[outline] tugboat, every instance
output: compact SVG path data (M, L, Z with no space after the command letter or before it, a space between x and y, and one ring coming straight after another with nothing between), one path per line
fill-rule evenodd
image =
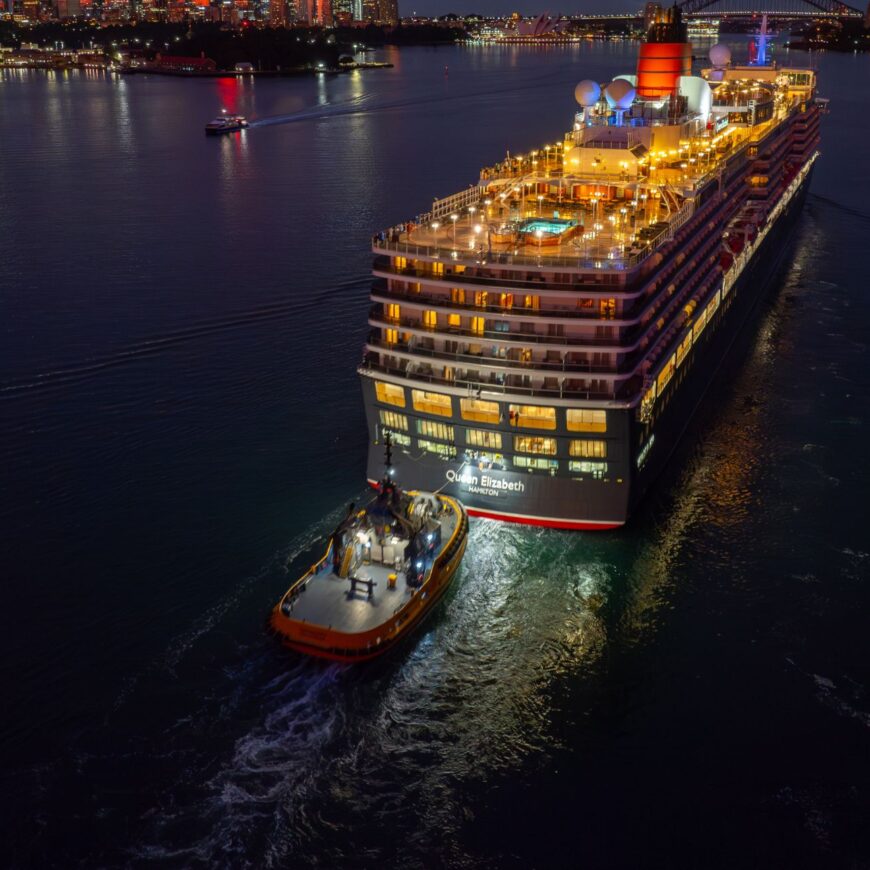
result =
M249 123L245 117L240 115L228 115L224 114L214 119L205 126L205 130L206 134L213 135L239 131L249 126Z
M391 441L388 433L385 439L386 469L374 499L360 511L351 503L346 516L331 535L324 556L288 589L271 614L270 625L291 649L314 656L340 661L359 662L381 655L405 638L433 607L449 585L463 557L467 543L468 523L465 509L456 499L433 492L404 492L394 483L391 459Z

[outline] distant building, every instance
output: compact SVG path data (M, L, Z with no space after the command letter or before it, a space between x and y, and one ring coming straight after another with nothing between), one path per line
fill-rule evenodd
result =
M335 21L344 24L349 24L355 20L363 20L363 4L362 0L333 0L333 14Z
M312 19L312 23L327 27L333 26L333 15L332 0L310 0L311 11L313 12Z
M205 57L203 53L198 57L177 56L157 54L155 59L150 66L156 71L169 72L197 72L202 73L216 71L216 63L213 59Z
M79 17L81 14L80 0L58 0L54 11L58 19L63 19Z
M646 32L661 18L663 11L662 6L656 2L647 2L644 7L643 13L644 17L644 28Z
M398 0L362 0L362 18L367 21L395 26L399 23Z
M286 0L270 0L269 15L269 22L272 27L285 27L288 22L287 9Z

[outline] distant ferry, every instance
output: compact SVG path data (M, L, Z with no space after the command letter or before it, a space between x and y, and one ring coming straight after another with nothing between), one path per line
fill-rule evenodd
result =
M212 135L239 131L249 126L249 123L245 117L240 115L222 115L209 122L205 127L206 133Z
M668 460L742 324L756 311L765 284L783 260L819 153L819 107L814 70L766 63L762 38L753 64L737 65L724 44L710 49L710 67L693 76L691 45L676 7L652 26L634 74L621 75L605 86L585 80L574 91L580 106L569 131L522 155L512 154L482 171L475 185L433 203L428 212L376 235L368 337L360 373L371 441L368 478L377 479L381 441L391 432L397 473L409 486L459 497L471 515L559 528L604 529L623 526Z
M719 39L720 27L721 22L717 19L695 19L687 23L687 35L690 42L701 41L715 41Z

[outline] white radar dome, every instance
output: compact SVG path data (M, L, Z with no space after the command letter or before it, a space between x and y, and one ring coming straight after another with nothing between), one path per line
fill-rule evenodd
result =
M731 62L731 52L728 46L721 43L719 43L712 46L709 51L709 58L712 64L716 68L724 68Z
M635 88L629 82L624 79L616 79L609 84L605 90L605 97L610 108L625 110L631 107L636 94Z
M574 95L576 100L579 105L585 108L591 107L597 103L601 94L601 88L597 82L590 80L582 80L575 88Z

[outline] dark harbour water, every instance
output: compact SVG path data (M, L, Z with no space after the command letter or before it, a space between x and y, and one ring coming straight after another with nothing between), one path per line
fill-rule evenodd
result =
M365 430L355 371L366 332L368 234L423 210L431 199L472 182L481 164L553 139L571 121L573 83L633 69L634 46L616 44L563 50L408 49L394 55L395 69L333 78L235 83L14 71L0 74L0 464L2 557L0 771L0 863L13 867L666 867L719 868L870 867L870 535L867 527L870 309L866 266L870 240L870 56L816 56L831 112L824 124L824 149L788 266L717 382L668 474L631 526L615 534L576 534L473 522L469 551L451 593L404 650L364 668L327 667L285 652L265 630L267 611L364 483ZM207 141L201 127L222 104L260 120L242 137Z

